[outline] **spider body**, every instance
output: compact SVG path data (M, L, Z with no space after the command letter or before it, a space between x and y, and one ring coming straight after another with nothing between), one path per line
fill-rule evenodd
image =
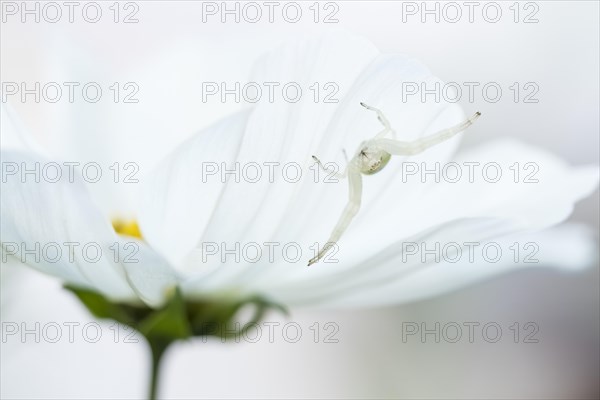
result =
M366 145L360 148L358 160L360 172L365 175L372 175L380 171L387 165L391 158L391 154L381 149L371 146Z
M369 140L362 142L354 156L348 163L343 173L332 173L339 178L348 178L349 184L349 200L332 232L328 241L315 257L308 262L309 266L317 262L335 245L360 209L362 194L362 175L372 175L382 170L388 163L393 155L399 155L408 156L418 154L433 146L449 139L469 127L481 114L478 112L463 122L455 126L410 142L400 141L395 139L396 134L386 117L379 109L360 103L365 108L375 112L384 129ZM313 159L324 169L329 172L317 157L313 155ZM392 135L392 139L385 136Z

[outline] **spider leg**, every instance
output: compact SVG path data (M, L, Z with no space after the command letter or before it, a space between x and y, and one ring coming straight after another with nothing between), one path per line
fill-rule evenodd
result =
M433 146L447 140L471 126L482 113L477 112L472 116L458 125L414 141L410 142L399 141L391 139L381 138L374 140L372 144L393 155L414 155L420 153Z
M331 174L337 179L345 179L348 173L348 164L341 173L333 171L332 169L326 168L323 164L317 157L313 155L312 157L318 164L324 171Z
M362 102L360 104L368 110L376 112L379 121L381 122L385 129L378 133L375 137L375 139L383 138L390 132L395 139L397 133L393 130L389 121L385 116L382 111L374 107L368 105Z
M359 169L351 162L347 168L349 181L349 200L340 217L327 242L317 255L308 262L308 266L309 266L319 261L336 243L341 237L350 224L355 215L357 214L360 208L362 197L362 177Z
M391 126L389 122L385 116L382 111L374 107L368 105L362 102L359 104L368 110L373 111L377 114L378 119L386 129L391 130Z
M373 140L383 138L389 133L391 134L392 138L396 139L396 134L395 130L389 130L386 128L374 136Z

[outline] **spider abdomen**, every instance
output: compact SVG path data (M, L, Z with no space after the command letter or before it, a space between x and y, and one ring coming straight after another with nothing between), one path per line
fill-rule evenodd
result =
M361 173L367 175L371 175L376 173L382 170L387 164L391 158L391 154L385 151L381 150L371 150L367 148L360 151Z

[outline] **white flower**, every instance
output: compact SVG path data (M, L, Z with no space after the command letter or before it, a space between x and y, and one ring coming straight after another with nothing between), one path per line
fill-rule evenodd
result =
M539 166L538 183L529 185L504 180L497 183L401 182L400 173L404 159L394 157L380 174L365 177L362 208L339 244L338 263L321 263L307 269L310 245L326 239L347 199L347 184L314 183L311 154L343 165L342 148L351 152L380 129L376 118L358 105L362 101L384 110L401 140L411 140L458 123L466 117L457 104L422 102L419 97L403 98L403 82L425 82L430 85L439 81L421 63L400 55L383 55L368 41L339 32L324 36L288 44L261 58L251 82L295 82L306 91L299 102L261 101L250 109L231 116L194 136L169 155L144 184L137 211L143 240L117 234L91 198L83 181L69 182L66 167L59 183L23 181L10 175L2 185L1 207L3 252L10 253L6 243L23 243L30 249L37 243L99 242L104 250L99 262L89 263L76 251L73 260L27 262L30 266L55 276L69 284L92 289L115 301L142 301L152 307L162 305L171 287L179 286L186 297L221 296L240 297L258 294L284 305L371 306L407 301L438 294L524 265L507 252L498 263L471 263L466 257L455 263L447 261L422 263L414 258L403 259L403 243L410 241L432 243L498 242L506 249L515 241L538 243L540 264L574 269L588 264L595 251L585 231L571 227L541 231L568 218L575 202L591 193L598 183L598 166L574 168L538 149L507 138L454 155L460 139L453 139L409 160L416 163L475 162L497 162L504 166L531 161ZM255 183L211 180L203 184L203 167L208 161L227 165L251 163L297 163L303 167L302 180L290 184L277 172L273 183L264 178ZM229 256L224 263L216 256L203 259L202 244L215 242L231 249L236 244L278 242L274 261L265 256L257 263L237 262ZM42 161L30 144L27 151L8 149L4 137L24 137L10 112L2 107L3 164ZM139 247L137 264L115 259L111 246L135 241ZM295 263L285 262L281 249L285 243L297 243L307 254ZM338 103L326 103L321 100L331 91L323 91L315 103L314 92L306 90L316 82L339 90L333 96ZM469 133L485 130L485 115Z

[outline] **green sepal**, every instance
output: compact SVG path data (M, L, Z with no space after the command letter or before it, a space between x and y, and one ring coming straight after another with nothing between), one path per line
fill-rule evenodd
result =
M188 313L190 323L194 336L215 336L221 338L227 338L234 337L243 333L253 325L261 321L267 311L271 309L277 310L286 315L289 315L287 309L280 305L267 300L259 296L253 296L234 302L212 302L200 301L188 302ZM240 309L247 305L253 305L255 308L252 318L237 330L232 328L233 318Z
M184 300L180 290L176 288L163 306L157 309L153 309L143 304L137 305L113 302L96 292L71 286L64 287L73 292L93 315L102 319L112 319L120 323L130 326L138 331L149 340L160 339L161 342L168 342L179 339L184 339L194 336L215 336L221 338L228 338L241 334L253 325L261 321L267 311L273 309L288 315L287 309L260 296L253 296L238 300L224 299L220 301L213 299ZM235 316L240 309L247 305L253 305L255 309L252 318L237 330L232 329Z
M135 327L137 321L144 317L147 311L144 308L130 305L111 302L102 295L91 290L74 287L75 286L65 285L64 288L75 294L78 298L95 317L102 319L112 319L120 323Z
M188 338L192 336L216 336L224 339L244 333L255 324L261 321L268 309L275 309L287 315L287 310L283 307L258 296L254 296L243 299L234 300L230 298L185 300L179 288L174 289L165 303L162 307L154 309L142 304L138 305L112 302L99 293L89 290L68 285L64 287L75 294L78 298L95 317L103 319L111 319L134 328L146 338L152 354L150 389L148 399L156 399L160 362L164 353L174 341ZM255 307L253 317L239 329L229 329L238 311L245 305L251 305Z
M177 288L164 306L160 309L155 310L138 324L136 328L140 333L147 337L157 337L174 340L175 339L184 339L190 337L192 333L189 322L186 315L186 307L183 298L179 289Z

